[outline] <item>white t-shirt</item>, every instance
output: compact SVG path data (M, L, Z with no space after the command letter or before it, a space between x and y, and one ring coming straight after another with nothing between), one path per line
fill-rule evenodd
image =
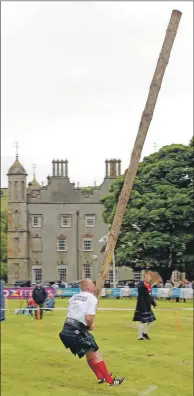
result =
M97 299L94 295L88 292L79 292L81 293L75 295L70 298L68 310L67 317L74 319L82 323L87 326L87 324L85 318L86 315L95 315L96 313L98 300Z

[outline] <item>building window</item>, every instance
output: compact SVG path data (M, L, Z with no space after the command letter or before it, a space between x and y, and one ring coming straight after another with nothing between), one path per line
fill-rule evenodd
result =
M67 251L67 242L66 238L57 238L57 251Z
M25 198L24 189L25 191L24 181L22 181L21 186L21 194L22 202Z
M39 281L42 282L42 268L34 268L33 271L33 275L32 273L33 277L33 283L35 283Z
M20 266L19 268L19 263L17 263L14 265L14 269L15 271L14 272L15 280L19 279L19 270Z
M18 182L16 181L14 182L15 188L15 200L18 200Z
M32 218L32 227L35 228L41 228L42 226L42 216L38 215L33 215Z
M67 274L66 268L59 268L58 271L58 279L59 281L63 281L66 282L66 278Z
M85 227L95 227L95 215L86 215L85 218Z
M72 220L72 216L68 214L64 215L61 215L61 227L71 227Z
M91 264L84 264L83 267L83 277L86 278L90 278L91 280L92 276L92 268Z
M20 215L17 209L15 212L14 218L15 216L15 229L20 229Z
M83 251L92 251L92 239L90 238L86 238L88 239L84 238L83 241Z
M13 199L12 194L12 184L10 180L9 183L9 187L8 191L9 195L7 196L9 196L9 200Z
M20 245L20 241L19 237L15 237L15 253L17 258L18 252L19 254Z

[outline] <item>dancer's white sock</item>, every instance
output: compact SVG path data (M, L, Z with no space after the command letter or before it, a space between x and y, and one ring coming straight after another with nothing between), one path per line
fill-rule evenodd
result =
M149 322L151 323L146 323L144 326L143 333L146 334L147 334L150 328L153 324L153 322Z
M143 323L140 322L138 325L138 339L142 338L143 336Z

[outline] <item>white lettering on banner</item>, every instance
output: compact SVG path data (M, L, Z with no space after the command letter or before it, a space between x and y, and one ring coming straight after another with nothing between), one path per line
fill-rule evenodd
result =
M131 295L131 291L129 287L123 287L125 288L121 288L120 291L120 296L123 297L127 297Z
M180 290L180 298L190 299L193 298L193 289L189 288L184 288Z
M106 295L106 290L107 289L103 288L101 293L101 297L105 297Z
M20 289L20 297L23 298L21 297L29 298L30 297L31 299L33 291L34 290L24 290Z
M5 288L4 291L4 298L13 299L27 299L32 298L33 288L14 288L16 289L9 288ZM46 289L48 296L55 294L55 292L53 288L46 288Z
M170 297L172 293L172 289L168 288L170 289L166 288L158 288L157 293L157 297L160 298L166 298Z

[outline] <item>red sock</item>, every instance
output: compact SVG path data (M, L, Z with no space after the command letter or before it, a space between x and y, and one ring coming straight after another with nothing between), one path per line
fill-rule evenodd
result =
M101 373L103 377L104 379L105 377L106 382L110 384L114 383L113 382L113 379L109 373L104 362L105 361L102 361L96 364L97 369L101 372Z
M95 374L98 380L100 380L104 377L103 376L97 367L97 364L96 366L95 362L93 358L88 360L87 361L87 362L89 366Z

